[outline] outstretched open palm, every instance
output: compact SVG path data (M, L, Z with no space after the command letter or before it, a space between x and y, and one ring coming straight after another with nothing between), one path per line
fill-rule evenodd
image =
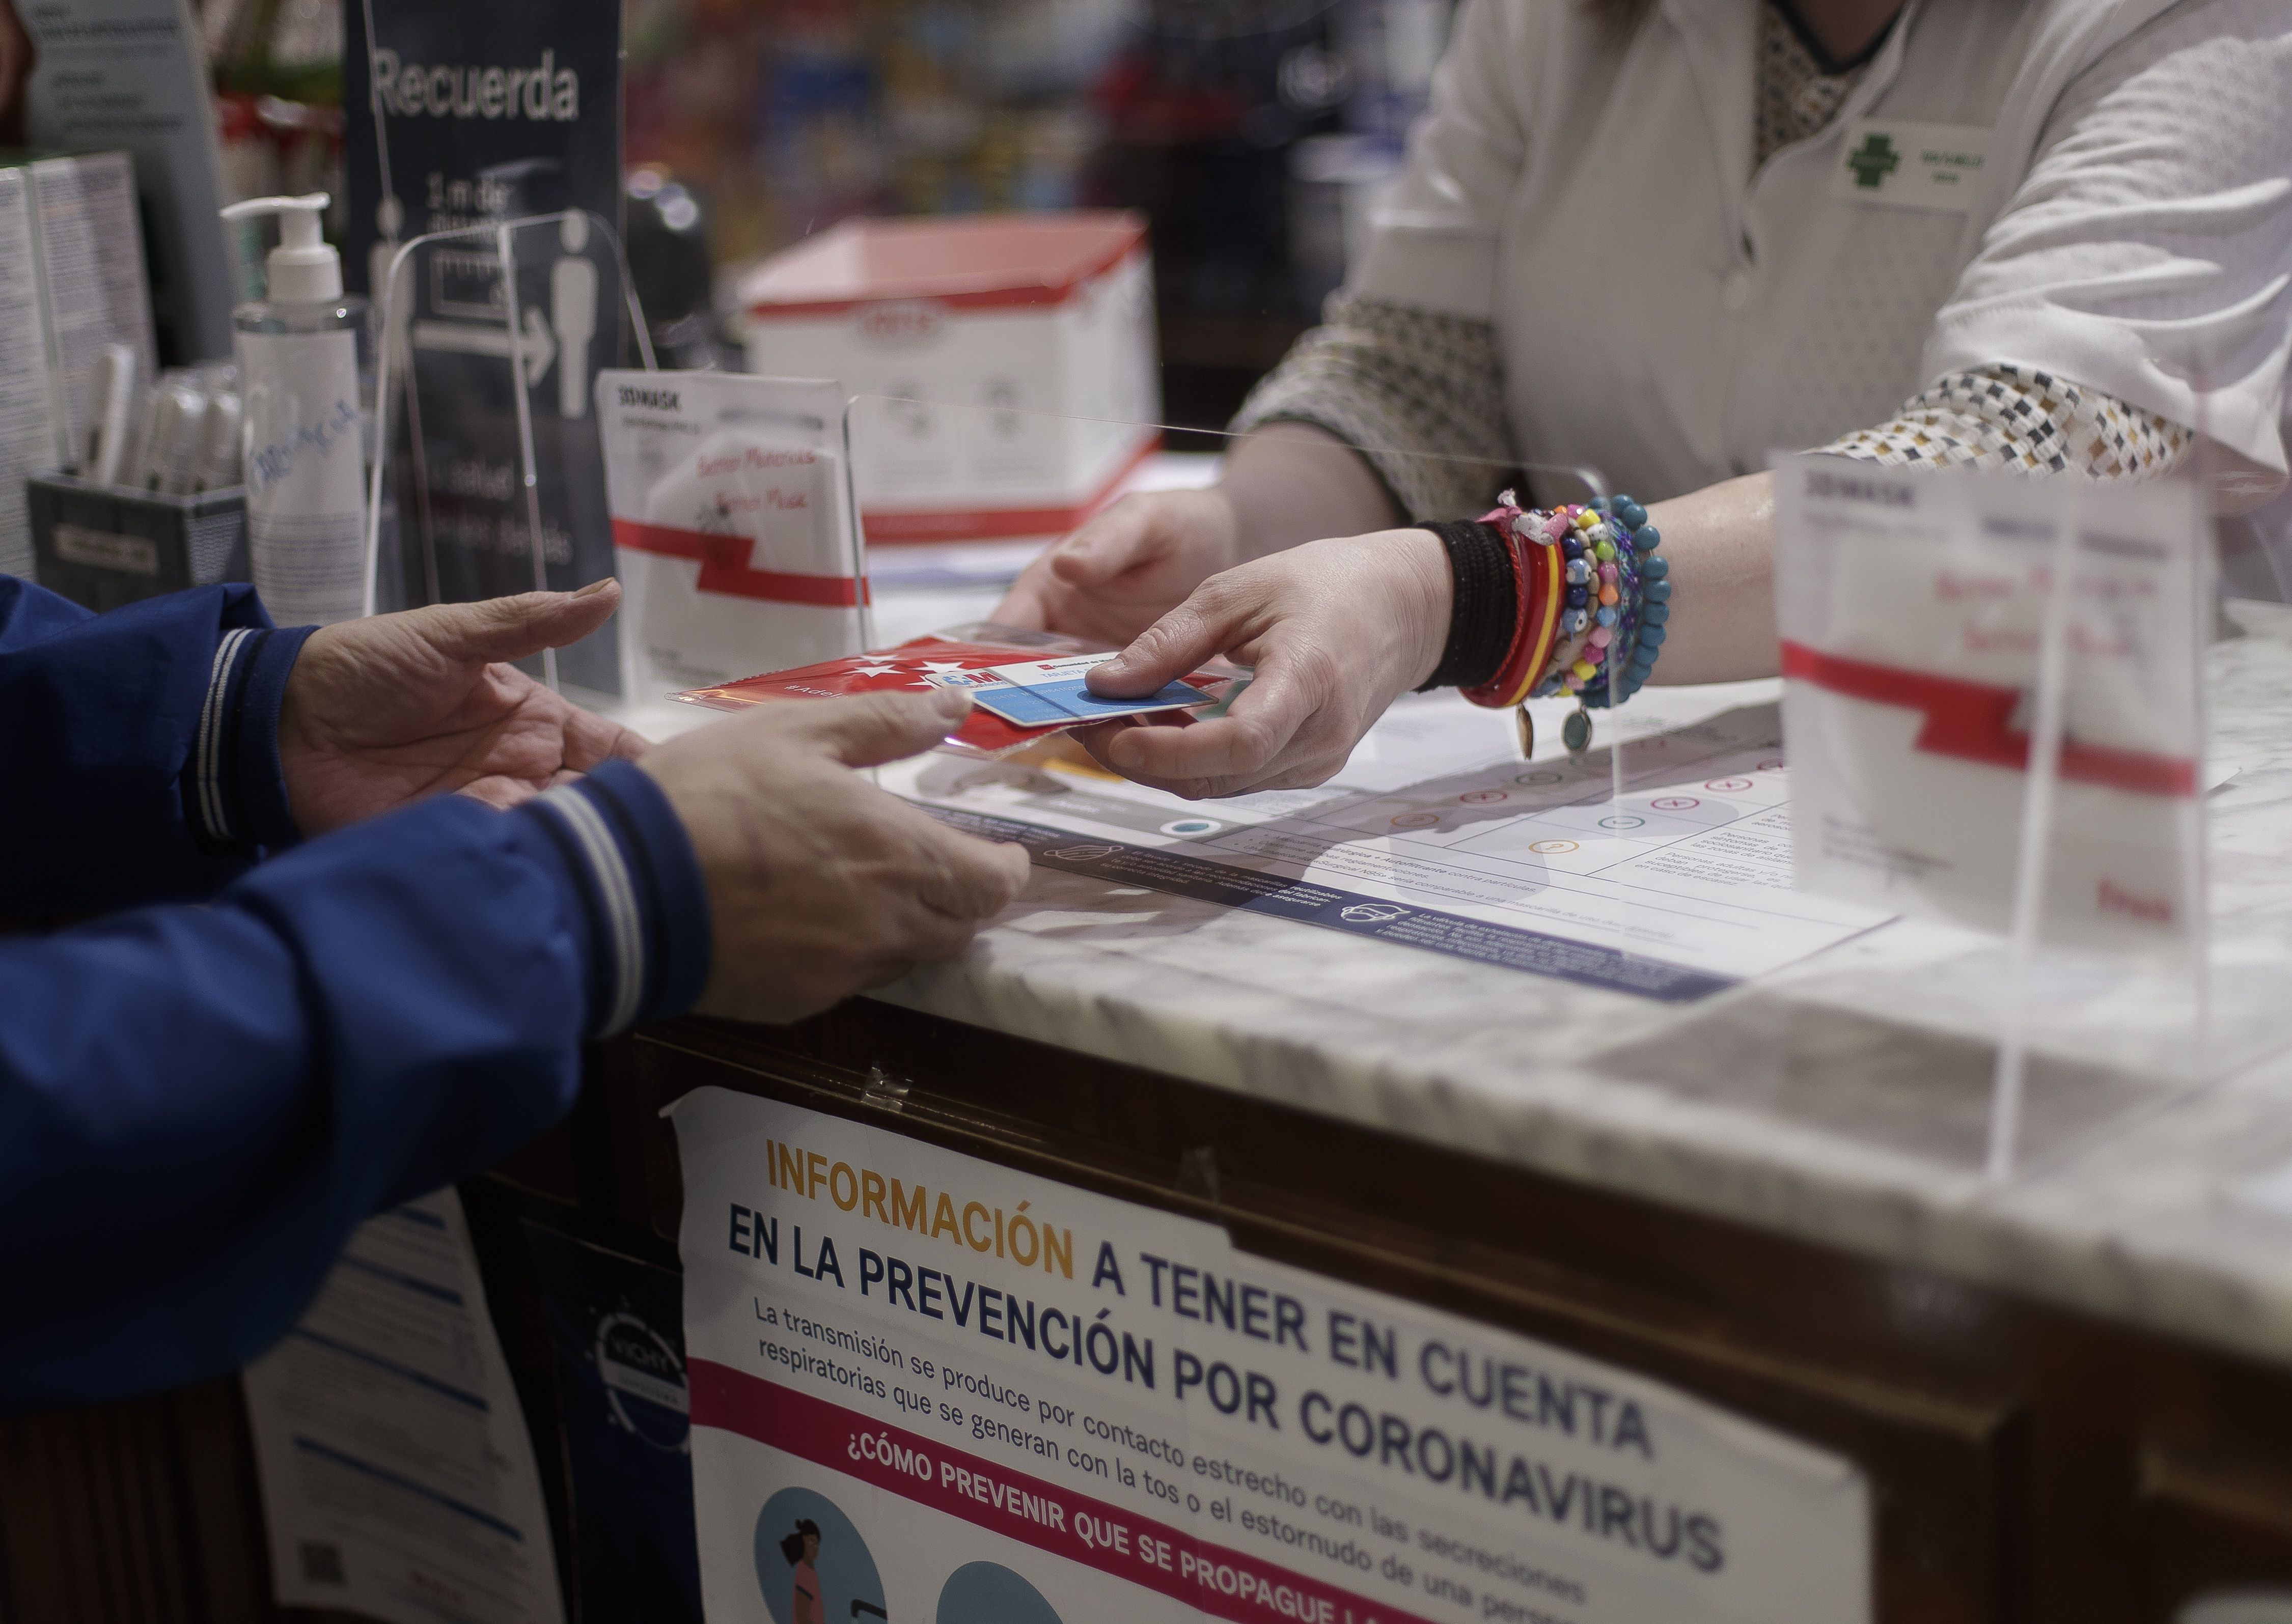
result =
M572 642L601 626L619 600L618 584L608 580L573 594L536 592L475 603L440 605L321 628L306 643L287 683L278 728L279 754L292 814L303 834L315 835L435 792L459 792L505 808L617 756L634 758L646 747L641 737L573 704L505 663Z

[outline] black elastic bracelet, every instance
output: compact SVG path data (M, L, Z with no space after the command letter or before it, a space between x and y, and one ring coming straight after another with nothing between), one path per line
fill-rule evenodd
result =
M1515 626L1518 587L1509 549L1492 527L1475 521L1426 522L1418 527L1439 536L1448 555L1454 584L1451 623L1440 664L1420 691L1444 687L1473 687L1492 680L1509 648Z

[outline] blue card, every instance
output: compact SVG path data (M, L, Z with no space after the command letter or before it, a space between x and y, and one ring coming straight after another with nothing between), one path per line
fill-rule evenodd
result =
M1114 656L1110 654L1094 654L994 667L988 673L1001 685L977 688L976 703L1019 726L1037 727L1199 706L1213 703L1211 697L1188 684L1174 680L1153 695L1134 698L1111 698L1094 694L1087 687L1086 676L1090 669Z

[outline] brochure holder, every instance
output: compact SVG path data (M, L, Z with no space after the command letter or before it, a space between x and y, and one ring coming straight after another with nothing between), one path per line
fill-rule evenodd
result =
M589 211L569 210L432 234L377 248L377 441L368 519L366 601L368 613L395 602L463 601L526 590L569 590L612 573L609 527L593 390L598 371L618 363L625 338L647 371L656 364L621 243L610 223ZM609 629L564 652L565 678L610 693L620 686ZM553 688L561 679L559 650L541 655L541 673Z

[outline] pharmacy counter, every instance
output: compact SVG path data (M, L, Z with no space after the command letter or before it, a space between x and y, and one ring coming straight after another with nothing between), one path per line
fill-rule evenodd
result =
M1995 945L1934 925L1888 924L1709 996L1667 1003L1045 869L964 958L787 1029L681 1019L601 1048L573 1120L463 1190L495 1315L536 1441L570 1595L590 1589L562 1439L563 1383L521 1225L525 1220L672 1269L683 1190L665 1104L708 1085L808 1106L1065 1183L1223 1224L1242 1250L1502 1327L1659 1383L1852 1462L1870 1489L1872 1618L2090 1624L2182 1619L2193 1597L2243 1587L2292 1596L2292 609L2239 604L2215 660L2215 964L2201 1040L2184 983L2049 961L2030 985L2030 1097L2014 1174L1984 1177L1991 1046L2007 977ZM239 1619L275 1616L238 1392L224 1382L128 1404L0 1424L0 1617ZM901 635L978 616L994 586L900 604ZM1744 713L1773 696L1749 685L1657 704ZM705 716L640 715L656 731Z
M2239 605L2246 635L2219 647L2215 776L2235 769L2213 792L2215 913L2208 1087L2184 983L2079 964L2039 969L2038 1050L2016 1176L1988 1179L1982 1165L2003 949L1968 934L1899 922L1714 999L1673 1006L1038 869L1027 894L959 964L921 972L876 997L911 1010L1126 1064L1513 1165L2151 1327L2292 1367L2292 608ZM1769 684L1730 688L1727 703L1758 703Z
M1046 870L965 957L787 1032L682 1021L643 1034L617 1058L605 1154L625 1220L674 1234L674 1153L650 1112L708 1082L802 1101L1061 1178L1218 1218L1246 1247L1505 1324L1665 1379L1856 1459L1876 1485L1879 1618L2161 1619L2210 1586L2292 1580L2292 610L2239 604L2234 635L2215 647L2215 965L2202 1041L2185 981L2042 961L2030 985L2036 1057L2015 1171L1996 1180L1982 1167L2004 954L1992 942L1938 926L1894 923L1716 995L1673 1005ZM1747 684L1712 703L1755 706L1772 691Z

